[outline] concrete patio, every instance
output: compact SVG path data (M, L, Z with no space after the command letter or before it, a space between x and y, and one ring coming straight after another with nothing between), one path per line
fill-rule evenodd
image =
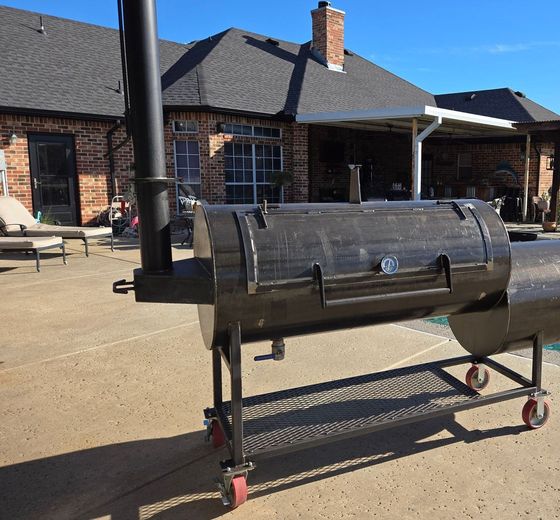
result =
M203 441L202 409L211 403L210 356L202 344L195 306L136 304L133 295L113 295L111 282L129 276L140 260L136 241L120 241L114 253L102 245L91 247L91 258L85 258L81 245L69 244L69 265L63 266L58 255L44 253L41 273L36 273L33 258L0 254L0 439L0 517L8 519L108 519L117 520L245 518L257 519L346 518L509 518L560 519L560 432L555 406L560 385L560 366L545 364L543 379L552 396L552 419L543 430L528 431L521 421L522 400L515 400L450 416L263 461L250 476L249 502L233 512L222 506L213 479L218 473L218 461L227 454ZM253 363L252 356L269 351L269 345L255 344L244 347L244 391L249 395L463 354L456 341L396 324L289 339L284 363ZM530 360L507 354L498 357L504 364L529 375ZM493 372L489 391L506 389L510 383ZM174 245L174 259L191 256L190 248ZM462 379L467 367L457 367L451 371Z

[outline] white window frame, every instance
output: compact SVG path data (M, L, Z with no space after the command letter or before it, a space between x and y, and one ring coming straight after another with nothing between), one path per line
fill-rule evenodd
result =
M196 142L198 146L199 170L200 179L199 183L192 183L194 184L198 184L200 188L200 193L202 197L202 171L200 157L200 142L197 140L190 140L180 139L173 141L173 153L175 178L177 182L175 186L176 196L176 203L177 211L179 211L181 206L179 199L178 171L177 162L177 153L176 142L184 142L186 143L191 142ZM187 170L189 170L188 161L187 162ZM179 155L185 155L184 153ZM190 154L186 154L187 157Z
M222 128L225 135L237 136L241 137L263 139L268 139L281 140L283 136L282 133L282 129L277 127L260 125L252 125L237 123L224 123ZM279 136L255 136L255 128L261 128L267 128L279 131ZM233 127L237 125L238 126L251 127L251 134L237 133L233 132ZM230 132L226 131L226 128L228 125L232 127L232 131Z
M252 183L237 183L225 182L225 185L253 185L253 204L258 204L257 195L257 186L262 185L272 185L272 183L258 183L256 179L257 175L256 160L256 146L259 146L255 143L235 143L231 142L232 147L236 144L251 144L252 172ZM283 145L279 144L271 144L264 145L267 146L277 146L280 150L280 171L284 172L284 164ZM281 185L279 195L280 203L284 203L284 187ZM224 174L225 172L225 166L224 168Z
M199 128L198 121L194 120L190 120L178 119L172 121L172 129L174 134L196 134L199 132ZM196 128L195 130L186 130L182 131L180 130L176 130L175 125L178 122L191 123L195 123L194 124Z

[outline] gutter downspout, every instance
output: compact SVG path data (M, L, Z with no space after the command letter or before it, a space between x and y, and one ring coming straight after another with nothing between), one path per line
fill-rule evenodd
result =
M414 161L414 172L413 195L413 200L421 200L421 186L422 164L422 141L436 130L442 123L443 118L439 115L433 122L418 135L415 140Z
M109 161L110 180L111 186L111 199L117 195L117 189L115 173L115 168L114 153L117 149L113 149L113 136L115 131L119 129L122 125L121 121L117 120L114 126L109 129L106 135L108 153L105 155L108 157Z
M523 222L527 222L528 208L528 202L529 180L530 159L531 145L531 137L529 133L526 136L525 162L524 175L524 190L523 197L524 195L523 205L522 218Z

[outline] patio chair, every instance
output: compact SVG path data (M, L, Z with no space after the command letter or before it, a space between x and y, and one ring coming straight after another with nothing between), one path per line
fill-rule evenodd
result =
M113 251L113 235L111 227L86 227L53 225L37 223L35 219L17 199L9 196L0 196L0 233L9 236L42 237L55 235L64 239L79 239L83 241L85 246L85 254L89 257L88 241L92 239L97 239L106 237L110 237L110 242L111 251Z
M47 249L58 248L62 249L63 264L67 264L64 240L62 238L53 236L49 237L10 237L0 236L0 252L26 252L24 253L35 252L36 268L37 272L40 272L40 252Z

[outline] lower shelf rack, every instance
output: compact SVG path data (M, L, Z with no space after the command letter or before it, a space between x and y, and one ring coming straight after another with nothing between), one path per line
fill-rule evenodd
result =
M334 441L336 437L345 438L411 421L419 416L440 415L449 409L472 405L471 400L484 399L476 392L434 363L397 369L243 398L243 451L246 456L253 457L270 452L288 451L298 445L313 445ZM231 422L231 402L222 402L216 409L228 441L232 439Z

